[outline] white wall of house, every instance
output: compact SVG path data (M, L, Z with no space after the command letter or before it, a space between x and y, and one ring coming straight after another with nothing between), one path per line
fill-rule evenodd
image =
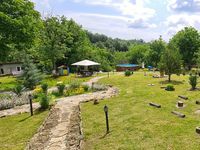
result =
M23 72L22 68L22 64L18 63L20 64L1 64L0 67L0 75L18 75L22 73Z

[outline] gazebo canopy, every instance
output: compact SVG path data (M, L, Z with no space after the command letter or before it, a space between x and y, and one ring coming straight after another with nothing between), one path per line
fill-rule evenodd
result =
M80 61L72 64L74 66L96 66L101 65L99 63L88 60L82 60L84 61Z

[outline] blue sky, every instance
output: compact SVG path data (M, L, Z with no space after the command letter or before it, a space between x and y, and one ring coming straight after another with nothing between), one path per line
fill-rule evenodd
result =
M160 35L162 35L163 39L167 41L178 31L187 26L192 26L199 30L200 30L200 0L97 0L42 0L32 0L35 4L37 10L44 16L48 14L55 15L63 15L67 17L73 19L85 29L95 33L102 33L114 38L133 39L143 39L146 41L150 41L159 38Z

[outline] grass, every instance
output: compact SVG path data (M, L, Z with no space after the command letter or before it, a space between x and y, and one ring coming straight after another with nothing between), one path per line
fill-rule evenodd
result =
M47 83L49 87L57 86L55 85L59 82L63 82L64 84L68 84L74 80L76 80L78 82L85 82L92 78L92 77L77 78L76 79L75 74L72 74L68 76L62 76L55 78L51 77L50 75L46 75L44 79L40 82L42 83L40 84ZM3 77L0 77L0 91L9 91L13 89L17 84L17 78L13 76L7 76Z
M7 91L13 89L17 83L16 78L12 76L7 76L3 77L0 77L0 91Z
M30 114L26 113L18 115L6 117L4 118L0 118L0 150L18 150L25 149L25 147L28 141L34 134L42 123L44 119L47 115L48 111L43 111L45 112L39 112L34 114L34 116L30 117Z
M71 74L68 76L62 76L55 78L54 78L50 76L46 76L45 78L41 83L41 84L43 83L47 83L49 87L51 87L56 86L58 82L62 82L64 84L68 84L75 80L78 82L85 82L92 78L93 77L84 77L76 78L75 74Z
M82 104L81 108L83 123L83 128L85 145L84 150L103 150L107 149L120 150L136 150L140 149L157 150L161 150L165 149L174 150L195 150L200 149L200 143L199 145L200 136L195 133L195 128L200 125L200 115L193 113L200 108L194 103L199 97L199 91L189 91L190 87L188 80L189 76L180 76L172 75L172 83L175 87L175 91L166 91L159 87L168 85L167 79L162 79L152 78L152 76L145 76L141 73L136 72L131 77L126 77L123 75L114 75L109 78L102 79L101 82L105 84L112 84L120 89L120 94L116 97L102 101L97 105L95 105L91 102ZM105 103L109 108L109 119L111 132L105 136L105 115L103 109ZM189 101L181 100L186 104L186 108L180 109L176 108L176 104L178 100L178 95L184 95L189 97ZM171 113L172 109L186 114L186 118L179 118ZM149 102L153 102L163 105L160 109L152 107L148 105ZM155 84L155 86L148 86L148 84Z

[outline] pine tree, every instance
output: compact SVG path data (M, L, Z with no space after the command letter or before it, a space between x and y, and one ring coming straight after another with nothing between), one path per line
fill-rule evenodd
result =
M21 77L22 81L22 82L24 86L25 87L31 90L33 90L34 89L36 85L38 85L42 78L42 75L37 68L33 63L28 57L24 60L23 69L23 73Z

